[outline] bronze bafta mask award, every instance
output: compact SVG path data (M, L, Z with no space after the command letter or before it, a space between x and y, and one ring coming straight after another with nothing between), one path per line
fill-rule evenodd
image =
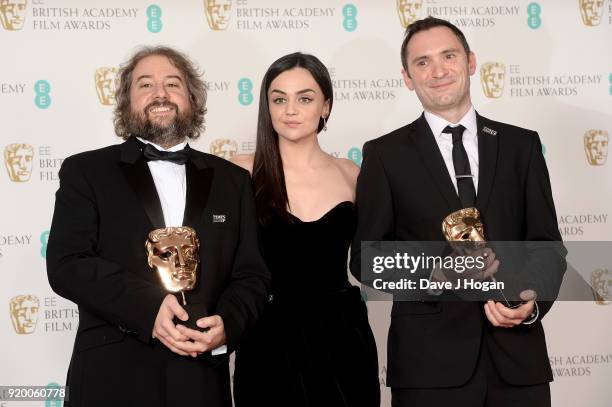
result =
M482 242L483 245L485 241L484 234L484 229L478 209L473 207L469 207L454 212L445 217L442 224L443 233L448 242Z
M167 291L173 293L181 293L183 307L189 315L189 321L176 321L190 328L197 329L194 321L206 315L202 304L187 304L185 292L193 290L197 283L200 264L199 253L199 241L196 231L190 227L183 226L181 227L170 227L157 229L150 232L145 245L148 253L148 264L151 269L156 272L162 284Z
M442 231L447 241L451 242L451 247L460 253L468 253L472 251L486 248L486 243L484 229L480 214L477 208L473 207L467 207L451 213L445 217L442 223ZM517 307L521 302L508 301L501 289L499 291L504 302L509 307ZM495 278L491 276L491 281L496 282ZM458 243L453 246L453 242Z

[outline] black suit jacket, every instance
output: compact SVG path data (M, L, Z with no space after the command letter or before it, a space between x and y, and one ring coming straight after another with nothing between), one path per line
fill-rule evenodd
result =
M180 405L231 405L228 369L229 354L235 347L244 331L255 322L262 310L269 282L269 274L261 255L250 178L246 171L220 158L193 150L186 167L187 194L184 224L197 230L200 241L201 270L197 287L188 294L188 304L203 304L207 314L219 314L223 319L227 338L228 354L221 356L193 358L176 355L156 340L151 339L152 328L161 303L166 294L154 272L148 268L145 242L149 231L164 226L162 209L148 166L135 139L129 139L126 143L75 155L65 160L60 171L60 182L49 240L47 256L49 282L54 291L77 304L79 308L79 325L67 381L71 405L145 405L149 406ZM225 215L225 222L213 222L213 215Z
M393 304L388 342L387 385L394 387L449 387L461 385L468 381L475 368L482 340L486 340L499 373L507 382L517 385L551 382L552 376L547 354L543 329L539 320L550 308L552 302L538 302L540 314L537 322L508 329L494 328L486 319L481 302L397 302ZM358 229L352 246L351 271L360 280L361 241L444 241L440 224L446 215L462 207L443 159L427 121L423 115L414 122L364 145L362 169L357 184ZM537 133L477 116L479 163L479 177L476 206L480 210L488 241L560 241L548 173ZM553 292L558 289L565 269L564 253L553 252L545 256L547 264L541 264L542 255L526 267L527 271L537 276L541 286ZM482 131L485 127L494 131L495 135ZM555 295L547 292L548 299ZM543 267L548 271L538 273Z

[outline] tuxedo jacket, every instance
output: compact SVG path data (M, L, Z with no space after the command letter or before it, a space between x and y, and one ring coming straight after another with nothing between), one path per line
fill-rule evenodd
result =
M189 304L201 304L207 315L219 314L223 319L228 347L227 355L193 358L176 355L150 336L160 305L167 293L163 288L156 273L148 267L145 242L150 231L164 226L164 217L153 179L138 142L132 137L122 144L83 153L67 158L62 165L47 253L48 279L54 291L77 304L79 309L79 324L68 374L69 404L75 406L120 405L175 406L231 406L228 367L229 353L234 349L244 331L255 322L262 310L269 284L269 275L261 254L250 177L246 171L218 157L192 150L186 166L186 205L183 224L196 229L200 242L200 271L198 285L186 295Z
M388 339L387 386L402 388L460 387L468 381L474 371L482 342L486 341L494 363L503 379L514 385L544 383L552 380L541 319L553 303L539 301L539 319L531 325L520 325L510 329L493 327L486 318L482 302L447 302L435 301L394 301ZM361 171L357 184L358 229L352 246L351 271L360 280L360 266L361 241L444 241L440 223L448 214L462 207L440 151L425 117L421 115L416 121L364 145ZM477 115L478 135L479 178L476 205L481 213L487 241L561 241L548 174L537 132L493 121ZM547 253L546 264L531 264L529 268L549 290L558 290L565 268L564 252Z

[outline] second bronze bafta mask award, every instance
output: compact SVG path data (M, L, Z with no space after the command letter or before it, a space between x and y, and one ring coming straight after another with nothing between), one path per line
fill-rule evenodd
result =
M473 207L469 207L454 212L445 217L442 224L443 233L448 242L481 242L483 246L485 241L484 232L484 227L482 223L478 209Z
M149 267L156 272L162 284L167 291L173 293L181 293L182 305L189 315L189 321L176 321L193 329L198 329L195 324L196 320L206 315L202 304L188 304L185 293L194 289L197 285L200 269L199 248L200 244L196 231L189 226L160 228L151 231L145 244L147 250Z
M442 230L446 240L450 242L452 248L458 253L465 254L471 251L486 248L486 242L484 228L478 208L472 207L468 207L453 212L445 217L442 223ZM502 290L498 289L504 303L509 307L517 307L521 302L508 301ZM490 277L491 281L496 282L495 277ZM453 245L453 242L458 243Z

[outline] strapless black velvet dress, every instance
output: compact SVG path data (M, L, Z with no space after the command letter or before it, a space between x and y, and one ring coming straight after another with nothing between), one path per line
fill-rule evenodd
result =
M264 255L272 276L272 293L263 315L256 327L247 333L239 345L236 354L234 382L235 407L256 406L311 407L346 406L380 407L380 394L376 345L367 317L367 310L358 288L349 284L347 276L347 254L356 226L356 211L354 205L347 201L339 204L315 222L303 222L294 216L291 221L276 217L262 227Z

